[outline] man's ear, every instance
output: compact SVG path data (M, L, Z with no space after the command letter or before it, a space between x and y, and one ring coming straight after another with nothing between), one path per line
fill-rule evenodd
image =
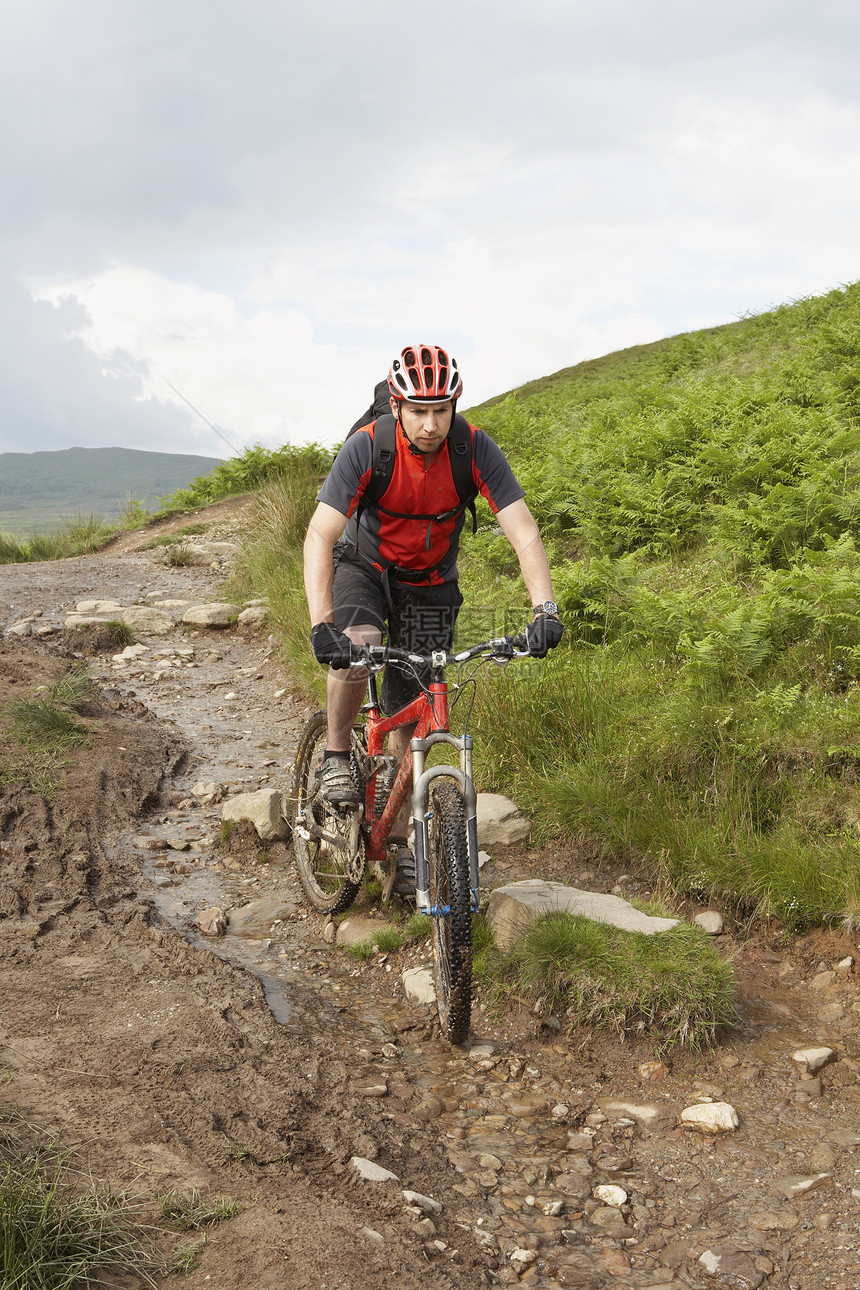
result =
M395 419L399 419L399 401L392 396L389 401L392 414L394 415Z

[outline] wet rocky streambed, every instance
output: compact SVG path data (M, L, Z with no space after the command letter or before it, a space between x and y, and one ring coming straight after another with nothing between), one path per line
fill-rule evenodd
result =
M96 666L104 689L176 725L192 752L169 788L169 804L113 844L124 859L134 858L155 922L179 930L204 955L214 954L257 975L276 1021L337 1048L348 1068L348 1088L412 1143L416 1136L442 1143L451 1167L459 1226L475 1235L483 1254L485 1276L491 1283L661 1290L714 1286L850 1289L860 1284L860 997L853 957L858 945L848 933L818 932L791 946L720 938L721 949L735 957L740 987L739 1024L712 1051L655 1055L644 1040L624 1044L610 1036L554 1029L528 1007L498 1020L477 1005L470 1044L459 1050L440 1041L431 1008L405 999L402 972L429 962L429 941L359 962L323 938L323 921L304 907L285 843L256 844L245 832L223 844L220 797L267 787L288 788L290 753L307 712L291 698L271 641L264 635L178 628L161 636L140 635L147 648L130 661L101 657ZM209 570L158 570L140 553L90 571L84 593L168 606L178 617L183 603L213 596L218 574ZM518 877L550 876L609 890L618 875L588 869L581 857L547 849L494 857L485 872L491 886ZM445 1249L431 1197L404 1198L392 1191L429 1253ZM21 578L5 627L29 610L50 628L67 609ZM705 1132L680 1124L683 1109L725 1103L736 1110L737 1128ZM217 939L202 936L194 920L207 905L230 911L227 932ZM383 1157L349 1165L370 1174L386 1169ZM366 1177L359 1187L394 1188L393 1179ZM370 905L358 911L365 917L383 919ZM826 1055L795 1056L805 1050L828 1050Z

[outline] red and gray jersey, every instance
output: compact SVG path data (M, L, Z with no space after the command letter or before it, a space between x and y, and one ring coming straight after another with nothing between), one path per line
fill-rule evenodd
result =
M394 468L390 484L379 504L359 505L372 472L373 423L351 434L339 451L317 499L351 518L346 530L347 539L381 569L396 565L395 576L406 582L405 571L417 573L416 581L444 582L456 577L456 558L465 515L452 475L447 442L429 464L424 455L413 448L398 422ZM488 502L494 514L525 496L500 448L483 432L470 424L472 443L472 472L476 489Z

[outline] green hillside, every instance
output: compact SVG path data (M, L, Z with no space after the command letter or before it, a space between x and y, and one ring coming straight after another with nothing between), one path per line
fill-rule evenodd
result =
M703 898L715 893L745 909L774 914L790 925L833 916L860 921L860 577L856 544L860 535L860 284L735 323L622 352L557 373L474 410L474 416L508 451L548 542L569 645L542 670L505 678L483 696L483 728L493 743L489 764L529 802L547 830L578 835ZM471 551L467 577L472 598L502 604L512 567L506 543L485 531Z
M662 892L720 900L740 917L774 917L787 929L834 919L860 927L860 355L860 283L719 328L691 333L577 365L474 408L468 415L505 447L546 539L567 634L546 663L526 662L481 673L472 718L480 786L510 792L534 816L540 835L579 839L588 853L603 852ZM324 676L309 654L299 546L313 505L319 462L297 460L261 494L255 534L237 574L240 584L269 594L293 674L321 699ZM466 602L458 628L461 642L524 626L530 613L513 554L485 508L480 532L464 541L461 573Z
M208 473L221 464L218 458L142 451L124 448L70 448L66 450L0 454L0 534L58 533L67 521L78 515L97 514L109 522L118 522L119 508L131 496L149 510L156 510L162 497L188 485L193 478Z

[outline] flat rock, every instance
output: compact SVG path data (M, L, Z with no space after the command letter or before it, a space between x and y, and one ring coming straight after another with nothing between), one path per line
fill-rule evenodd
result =
M288 837L288 827L284 815L284 795L280 791L272 789L262 789L254 793L240 794L226 801L222 807L221 818L226 821L250 821L263 842Z
M286 919L294 910L293 904L286 902L282 897L262 896L243 905L230 909L228 917L229 932L246 936L269 936L274 921Z
M741 1287L745 1290L755 1290L764 1281L764 1274L756 1268L751 1256L730 1246L720 1245L704 1251L697 1262L707 1274L736 1287Z
M651 935L670 930L678 925L678 920L647 916L620 897L591 892L550 881L532 879L513 883L494 889L490 895L488 918L493 928L496 945L503 950L509 950L530 924L541 915L562 911L614 926L623 930Z
M174 619L162 610L149 606L135 605L123 610L121 614L121 621L134 630L153 635L164 635L173 630L175 625Z
M338 924L335 943L340 946L345 947L370 941L373 935L389 925L379 920L367 918L357 915L351 915Z
M613 1206L604 1206L593 1211L589 1216L589 1221L595 1226L605 1229L620 1231L626 1228L625 1217L618 1208Z
M22 620L12 625L7 631L7 635L13 635L19 637L30 637L33 633L33 625L31 620Z
M427 1004L435 1004L436 1000L435 986L432 971L427 968L412 968L404 971L402 977L406 998L412 1002Z
M349 1162L352 1167L363 1179L376 1182L399 1181L397 1175L372 1161L358 1156L352 1156Z
M119 653L112 656L114 661L132 661L140 658L145 654L150 652L150 647L141 643L135 643L127 646Z
M75 612L68 615L65 619L63 625L64 629L69 630L74 630L75 628L88 626L101 625L114 620L110 615L103 615L80 613Z
M822 1069L836 1058L836 1052L830 1047L817 1047L796 1050L792 1055L792 1060L800 1066L802 1070L811 1075Z
M224 786L219 783L212 781L198 781L192 785L191 792L202 804L207 805L218 802L224 795Z
M204 567L227 562L235 556L239 549L237 543L221 541L197 541L182 543L186 550L187 558L186 562L189 566ZM165 552L165 560L169 563L170 555L169 550Z
M483 848L501 845L509 845L527 840L531 832L531 822L520 815L518 807L511 799L500 794L486 793L477 793L477 814L478 834Z
M223 910L217 907L210 907L200 912L195 919L195 924L205 936L219 936L226 930L227 919Z
M75 612L81 614L92 614L119 615L123 610L123 605L113 600L105 599L91 599L76 602Z
M830 1183L832 1179L829 1173L824 1172L814 1175L784 1176L773 1181L773 1186L791 1199L803 1196L810 1192Z
M619 1099L606 1099L599 1102L600 1111L611 1120L627 1119L632 1120L643 1135L650 1136L675 1127L677 1123L677 1112L668 1104L648 1102L643 1103Z
M750 1227L758 1231L792 1231L799 1225L800 1219L796 1214L789 1212L762 1211L750 1215L748 1222Z
M241 610L241 606L228 603L217 602L193 606L186 610L182 618L182 623L188 625L215 628L225 628L230 626L236 621Z
M134 838L134 844L138 849L148 851L160 851L168 849L168 843L166 839L150 835L139 835Z
M680 1117L681 1126L707 1135L717 1135L736 1130L739 1126L740 1120L735 1108L725 1102L713 1102L693 1105L682 1110Z

